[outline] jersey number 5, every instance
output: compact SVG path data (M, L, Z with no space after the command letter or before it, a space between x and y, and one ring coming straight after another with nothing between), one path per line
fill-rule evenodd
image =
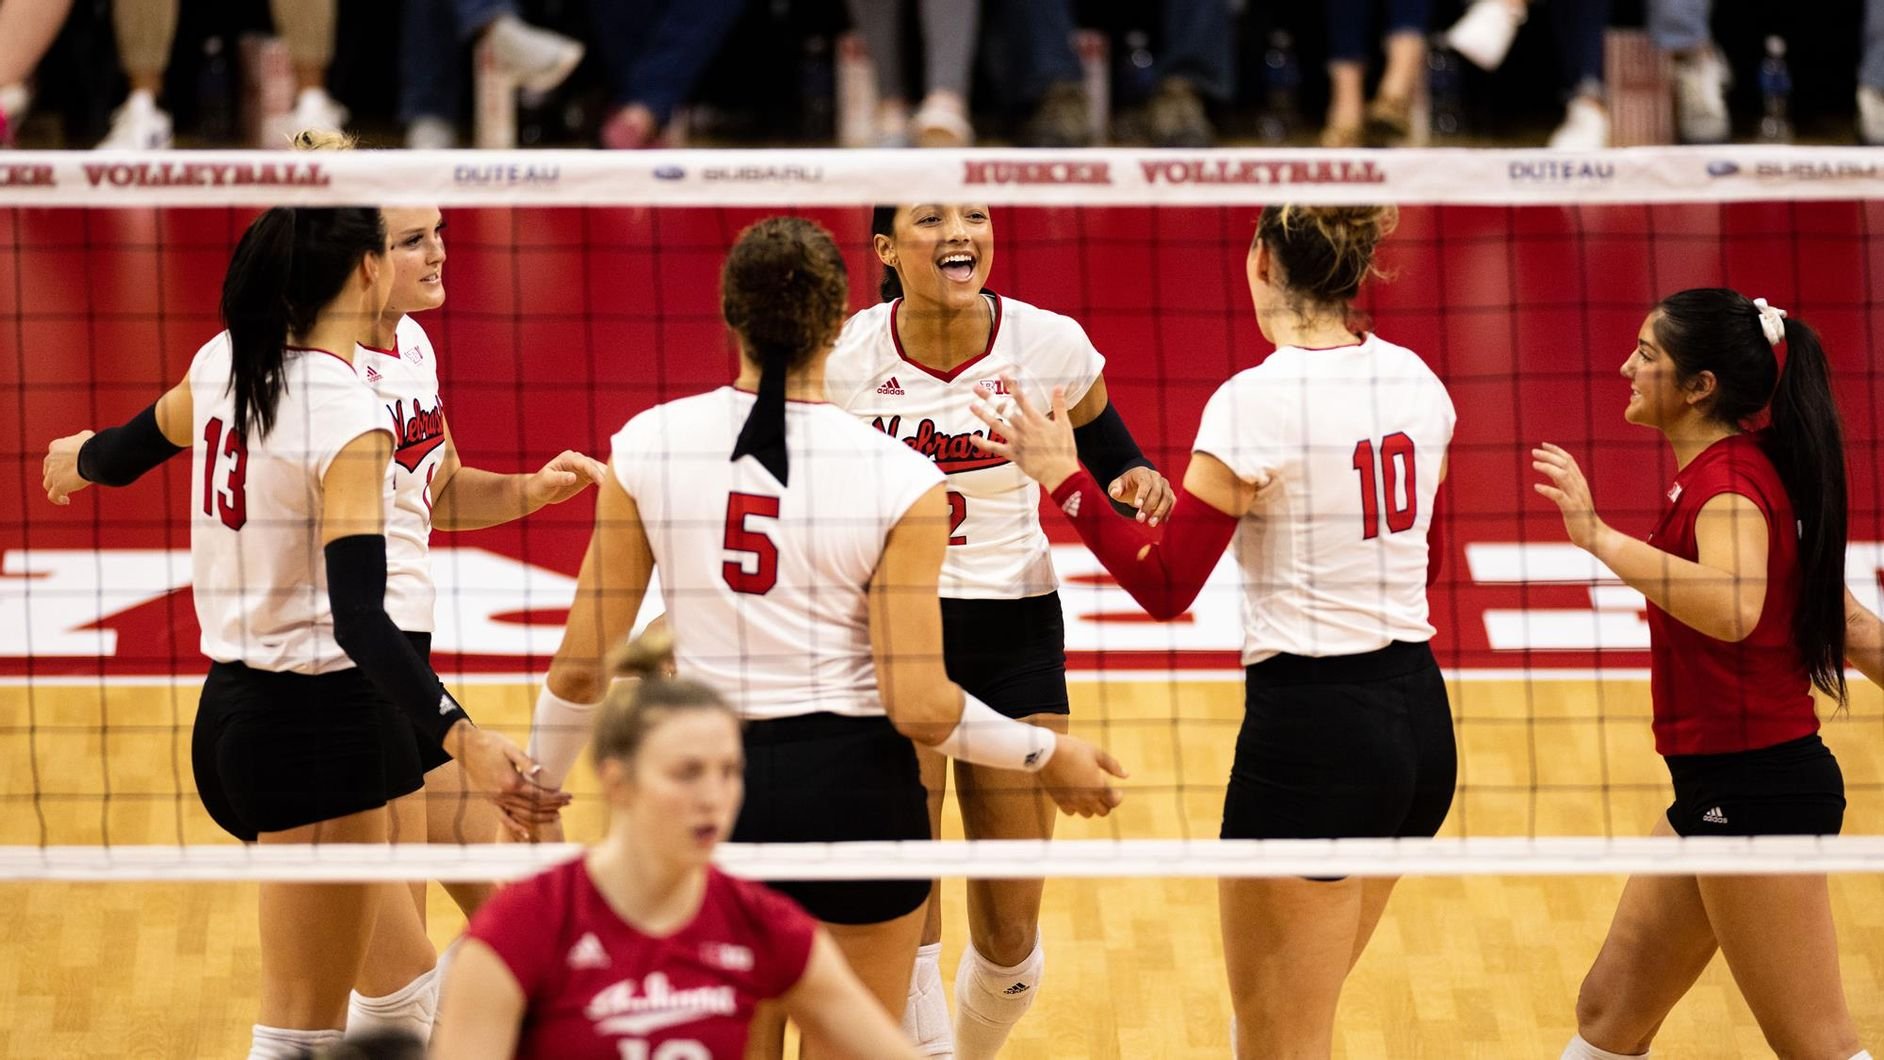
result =
M781 501L776 497L733 492L729 494L724 535L724 550L745 555L724 561L722 567L723 579L735 592L764 596L777 582L779 553L775 542L763 532L749 527L746 521L753 516L777 520Z
M204 515L218 515L225 526L234 531L240 531L246 523L246 473L247 451L242 432L236 429L225 430L225 425L218 416L206 422L203 439L205 445L202 506ZM215 483L216 473L223 457L231 459L224 489L218 489Z
M1367 440L1358 441L1353 453L1352 467L1359 474L1362 500L1363 538L1371 540L1380 535L1381 501L1385 500L1385 521L1388 532L1395 533L1411 529L1417 518L1417 498L1414 442L1407 434L1396 432L1385 437L1380 444L1378 471L1376 465L1374 442Z

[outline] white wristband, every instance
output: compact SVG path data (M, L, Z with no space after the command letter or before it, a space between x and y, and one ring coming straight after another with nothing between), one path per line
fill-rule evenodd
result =
M1028 724L1003 716L978 699L964 692L962 712L958 724L944 740L935 745L935 750L953 758L979 765L1036 773L1047 764L1057 746L1057 736L1052 730Z
M542 767L536 781L545 787L560 788L569 771L589 741L597 704L581 704L562 699L549 690L546 683L539 695L534 711L528 755Z

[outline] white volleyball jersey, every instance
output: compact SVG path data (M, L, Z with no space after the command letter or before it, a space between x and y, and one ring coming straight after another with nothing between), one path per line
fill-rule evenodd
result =
M970 437L986 435L987 427L969 411L975 397L991 398L998 408L1003 395L999 376L1010 374L1036 406L1048 407L1053 386L1065 386L1068 407L1082 399L1103 370L1104 360L1079 324L1068 317L987 292L993 323L987 351L945 374L905 357L897 329L901 300L864 309L846 323L826 366L826 392L833 403L927 458L947 476L952 523L939 594L949 598L1014 599L1043 595L1057 589L1048 540L1039 523L1039 486L1006 460L977 451Z
M334 639L321 538L323 479L335 456L355 438L387 428L374 392L343 357L321 350L288 350L284 363L284 383L271 430L262 438L250 438L235 426L230 343L225 333L198 350L188 372L193 404L191 539L194 598L203 654L219 662L240 662L256 669L318 674L354 665ZM354 363L371 354L356 349Z
M666 612L675 637L677 671L721 691L748 718L767 719L823 712L862 717L883 715L869 633L867 589L881 558L887 534L917 500L942 480L932 464L827 403L789 402L787 408L788 488L752 457L729 458L756 396L727 387L653 407L630 420L612 439L612 466L622 486L635 500L657 563Z
M1224 383L1207 403L1193 450L1214 456L1258 490L1257 501L1238 526L1235 546L1244 586L1244 663L1255 663L1278 653L1317 656L1351 655L1379 649L1394 640L1424 642L1433 636L1426 593L1427 539L1436 489L1457 416L1443 383L1414 352L1369 334L1357 345L1327 349L1283 348Z
M434 628L435 585L430 572L429 540L432 530L432 482L446 456L445 423L434 349L422 327L407 315L396 326L394 351L368 347L357 363L363 377L379 396L381 409L395 436L395 450L389 473L392 479L392 506L387 513L387 581L385 604L388 615L403 632L431 632Z

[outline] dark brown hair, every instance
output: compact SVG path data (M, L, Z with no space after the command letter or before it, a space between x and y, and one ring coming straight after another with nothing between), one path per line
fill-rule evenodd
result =
M1258 221L1256 239L1267 246L1281 271L1280 285L1309 303L1331 305L1351 302L1369 274L1379 275L1373 264L1377 246L1397 223L1397 208L1391 205L1329 206L1282 205L1265 207Z
M744 230L728 255L722 270L722 313L746 351L761 367L758 399L743 427L731 457L754 455L783 484L788 484L788 462L784 440L786 375L833 341L843 325L848 304L848 277L843 258L829 232L814 222L799 217L773 217L758 222Z
M592 743L593 760L598 769L603 761L614 759L631 764L649 734L665 719L684 711L712 711L722 713L737 722L736 712L716 691L699 682L666 676L673 663L673 637L665 629L651 630L619 647L610 657L607 668L611 676L640 678L631 684L614 684L598 712Z
M1759 437L1785 488L1799 524L1800 596L1796 603L1793 635L1815 686L1842 704L1845 700L1845 565L1848 529L1847 485L1841 423L1831 386L1829 361L1816 332L1799 319L1785 318L1783 340L1788 354L1783 368L1764 332L1759 309L1741 293L1727 288L1696 288L1672 294L1657 304L1652 326L1655 338L1676 366L1678 383L1687 384L1702 372L1712 372L1717 385L1704 410L1712 420L1742 429L1766 410L1771 424Z

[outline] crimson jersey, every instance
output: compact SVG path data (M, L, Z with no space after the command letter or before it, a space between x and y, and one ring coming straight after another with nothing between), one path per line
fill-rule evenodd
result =
M1653 722L1657 752L1664 755L1729 753L1768 747L1818 731L1807 667L1792 630L1800 592L1799 530L1790 497L1756 435L1734 435L1712 444L1678 473L1668 495L1669 505L1648 540L1659 549L1684 559L1698 561L1695 520L1708 501L1723 494L1737 494L1754 503L1766 521L1768 539L1767 588L1760 618L1751 635L1737 643L1714 639L1682 623L1650 602L1647 615L1651 631Z
M465 933L491 947L517 980L527 1003L516 1055L563 1060L737 1060L743 1053L755 1004L785 995L800 979L808 964L817 924L793 902L759 884L735 879L711 868L701 906L691 922L665 938L646 935L616 915L590 877L584 859L579 858L500 890L472 919Z

